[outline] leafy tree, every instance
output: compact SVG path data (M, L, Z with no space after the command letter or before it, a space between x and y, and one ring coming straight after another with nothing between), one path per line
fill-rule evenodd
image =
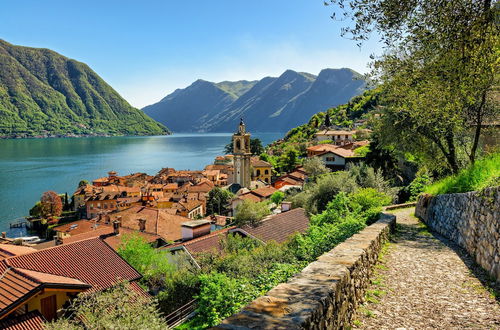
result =
M293 149L289 149L285 154L280 157L279 163L281 170L285 172L289 172L293 170L298 162L297 151Z
M384 54L375 60L373 77L383 85L384 93L383 99L384 107L382 119L378 129L385 145L393 145L399 149L417 154L427 162L439 158L452 173L457 173L466 158L474 164L479 144L482 124L487 120L494 120L499 114L497 91L498 81L498 49L500 42L499 26L497 22L499 7L497 1L485 0L476 1L466 0L445 1L437 0L331 0L330 2L342 8L344 17L352 19L354 25L343 28L343 34L348 35L359 41L366 40L371 32L376 31L385 45Z
M175 268L169 261L167 256L168 252L155 249L142 237L137 234L132 234L128 235L124 235L118 248L118 253L129 263L143 275L143 281L151 288L155 288L164 286L165 282L172 273L174 272Z
M264 217L270 214L269 208L266 202L253 202L248 200L244 200L243 202L236 207L235 224L238 226L242 226L248 224L254 226L258 224Z
M261 140L258 138L251 138L250 141L250 152L254 155L259 155L263 153L264 151ZM233 143L231 140L231 142L227 144L224 148L225 155L226 154L232 154L233 152Z
M305 171L312 180L314 180L319 176L330 172L330 169L325 166L322 160L318 157L312 157L314 158L309 158L304 161L303 166Z
M29 215L35 217L41 217L42 210L41 206L41 202L39 201L37 202L36 202L34 206L29 210Z
M273 203L277 205L279 205L283 200L285 196L284 192L278 190L272 194L270 198Z
M252 138L250 139L250 143L251 153L254 155L259 155L263 153L264 151L261 140L258 138Z
M52 191L47 191L42 194L40 201L40 214L43 218L56 217L60 216L62 212L63 206L61 198L56 192Z
M220 214L218 215L226 214L229 209L229 205L233 195L230 191L216 187L209 192L207 200L207 214L211 215L212 214Z
M81 187L89 184L90 183L86 180L81 180L78 185L78 187Z
M44 325L46 329L138 329L143 329L146 324L148 329L166 329L167 326L159 313L158 314L156 303L151 299L146 298L140 295L130 288L128 282L123 281L118 283L112 288L106 291L87 294L81 294L71 302L67 312L75 316L73 319L62 318L58 320Z

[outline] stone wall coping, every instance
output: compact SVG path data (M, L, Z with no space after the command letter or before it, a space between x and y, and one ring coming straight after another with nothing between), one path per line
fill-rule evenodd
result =
M383 242L395 227L396 217L390 214L382 214L379 220L327 252L311 263L286 283L279 284L265 295L254 300L240 312L228 318L212 329L296 329L319 328L340 328L350 325L354 311L363 298L365 289L368 284L371 268L377 261L379 252Z
M413 207L417 205L417 204L416 200L415 202L411 202L399 204L395 204L384 207L384 210L393 210L400 209L404 208Z

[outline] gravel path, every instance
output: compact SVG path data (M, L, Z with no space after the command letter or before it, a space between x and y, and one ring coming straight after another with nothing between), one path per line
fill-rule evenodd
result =
M492 295L495 289L498 293L498 285L488 280L486 275L463 250L437 234L428 232L425 226L413 216L414 208L393 211L397 218L397 231L375 270L371 285L367 291L366 302L357 312L353 328L373 329L500 329L500 297ZM481 283L488 283L497 287L489 289Z

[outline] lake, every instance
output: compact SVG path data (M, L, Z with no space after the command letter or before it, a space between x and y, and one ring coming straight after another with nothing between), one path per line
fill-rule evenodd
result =
M217 134L176 134L169 136L62 138L0 140L0 231L7 231L9 238L22 235L23 229L9 229L9 223L20 217L25 216L44 191L51 190L61 193L67 192L69 196L75 191L79 181L83 179L90 181L96 178L106 176L109 170L117 171L120 176L138 172L144 172L155 175L161 168L170 167L177 169L196 170L202 169L208 164L212 164L215 156L223 154L224 146L231 141L231 133L219 133ZM260 138L264 146L283 136L283 133L256 133L251 136Z

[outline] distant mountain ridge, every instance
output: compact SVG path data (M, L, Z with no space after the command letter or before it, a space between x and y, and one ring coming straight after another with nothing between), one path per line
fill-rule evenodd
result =
M287 70L278 77L266 77L258 81L243 81L214 83L202 80L198 80L186 88L177 90L167 96L157 103L144 107L143 111L151 117L167 126L175 132L231 132L237 124L240 118L244 118L246 123L253 131L266 132L283 132L307 122L313 114L347 102L353 97L362 93L366 88L366 82L362 75L350 69L324 69L316 76L312 74Z
M48 49L15 46L0 39L0 137L22 137L56 135L116 135L142 135L165 134L169 132L167 128L151 119L141 111L133 107L110 86L85 64L68 58Z

